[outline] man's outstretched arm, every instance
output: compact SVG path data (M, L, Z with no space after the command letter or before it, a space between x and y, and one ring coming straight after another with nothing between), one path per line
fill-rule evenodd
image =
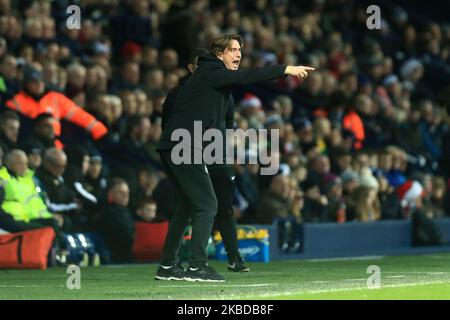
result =
M283 77L285 75L295 76L301 78L306 78L308 74L308 71L313 71L315 68L304 66L271 65L265 67L246 70L236 70L236 71L225 69L220 69L215 71L211 71L206 74L206 80L213 86L218 88L238 84L249 84L258 82L271 80Z

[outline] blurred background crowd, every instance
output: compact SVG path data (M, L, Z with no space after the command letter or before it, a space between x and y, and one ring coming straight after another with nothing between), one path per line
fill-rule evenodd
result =
M235 215L239 223L269 224L277 217L293 217L299 222L342 222L408 218L412 209L419 209L430 219L450 216L450 198L446 190L450 187L450 137L448 113L450 109L450 25L448 18L449 6L444 0L431 9L411 1L378 1L381 9L381 30L368 30L366 23L368 2L352 0L317 0L305 1L271 0L242 1L228 0L138 0L22 1L0 0L0 158L10 174L24 175L17 163L25 161L33 172L52 221L64 231L98 231L117 240L113 235L124 234L124 243L132 241L133 231L132 221L170 219L173 210L172 187L167 181L156 149L161 133L161 114L166 95L187 72L186 67L190 53L197 47L208 48L214 38L222 33L239 33L243 38L241 70L270 64L311 65L317 69L305 80L290 78L254 85L239 86L234 89L236 128L280 129L279 173L272 177L260 176L258 164L236 165ZM67 7L73 4L81 7L81 29L67 28ZM254 157L258 151L249 147L246 151L247 160ZM21 221L32 226L33 217ZM11 150L23 150L27 156L15 151L8 157ZM24 92L35 101L30 103Z

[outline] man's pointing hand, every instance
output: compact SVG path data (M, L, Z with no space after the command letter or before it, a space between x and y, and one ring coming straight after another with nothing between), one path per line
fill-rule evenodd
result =
M287 66L285 70L285 75L288 75L297 77L302 78L306 78L308 75L308 71L314 71L315 69L316 68L305 66Z

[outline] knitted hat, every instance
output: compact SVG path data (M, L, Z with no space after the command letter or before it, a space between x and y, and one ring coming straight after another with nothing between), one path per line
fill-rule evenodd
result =
M260 99L255 95L251 93L246 93L240 103L243 109L252 108L260 108L262 107L262 103Z
M396 191L399 198L403 207L405 207L415 202L415 200L421 196L423 192L423 187L418 181L408 180L403 184L398 187Z
M410 59L405 62L402 65L400 69L400 74L403 79L408 79L411 74L415 69L423 67L422 63L419 60L415 59Z
M122 56L128 58L132 57L137 54L141 52L141 45L138 44L138 43L130 41L127 42L123 44L121 52L122 52Z

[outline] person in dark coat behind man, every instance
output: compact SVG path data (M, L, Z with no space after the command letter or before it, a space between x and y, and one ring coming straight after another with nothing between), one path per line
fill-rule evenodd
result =
M99 214L94 220L95 229L103 239L111 252L111 260L115 263L127 263L133 261L132 247L134 242L135 229L134 225L134 221L128 207L130 195L130 190L125 180L120 178L115 178L109 183L107 194L107 202L102 208Z
M17 148L17 143L19 134L20 126L20 118L15 112L7 110L0 114L0 146L5 154L11 150Z
M163 251L163 255L160 267L155 278L161 280L181 280L222 282L226 280L207 264L207 253L206 249L218 208L218 203L207 167L203 160L200 164L185 163L175 164L171 156L171 151L178 142L171 139L172 133L178 129L186 129L193 138L195 121L201 121L202 129L206 130L210 128L218 129L224 133L226 128L225 120L231 97L231 86L235 84L247 84L279 78L285 75L291 75L304 78L312 68L300 66L288 66L278 65L243 71L238 71L241 55L242 38L238 35L222 35L214 41L209 54L200 55L198 59L198 68L180 89L177 96L172 116L168 121L163 131L159 147L162 159L169 177L175 183L178 205L171 222ZM189 269L185 272L178 262L179 247L186 227L192 218L192 254ZM196 153L202 153L202 146L193 148L186 143L185 148Z
M55 142L56 138L53 123L55 120L52 114L48 113L42 113L36 117L33 121L33 128L32 133L28 136L26 140L21 143L20 145L23 149L36 148L40 149L42 154L44 153L47 148L56 147Z
M81 145L72 145L65 148L68 160L68 165L64 173L64 179L68 186L75 192L77 200L81 203L83 209L80 213L80 219L84 225L88 226L93 213L97 210L98 199L95 195L87 190L88 186L85 181L85 177L89 169L90 163L90 158L88 149Z

